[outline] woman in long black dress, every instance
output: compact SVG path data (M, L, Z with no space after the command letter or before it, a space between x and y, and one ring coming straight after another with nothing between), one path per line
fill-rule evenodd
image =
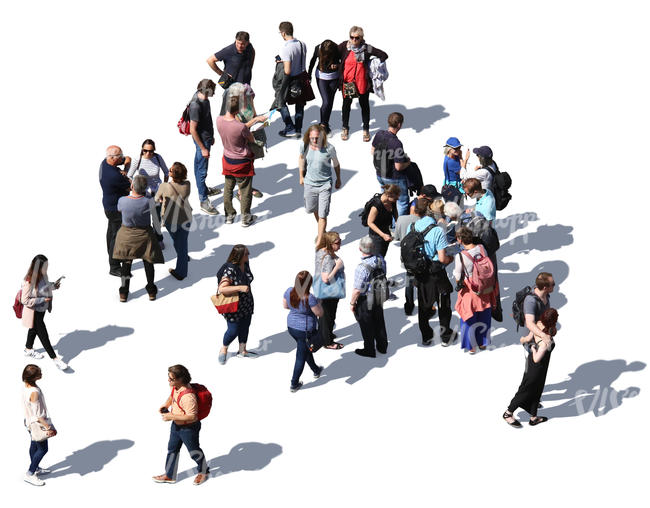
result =
M533 426L548 421L547 417L537 415L540 399L544 389L551 353L555 345L553 338L556 333L556 327L558 316L557 310L550 308L543 313L538 322L538 327L544 332L540 335L534 335L532 339L533 343L530 350L524 375L519 388L503 416L504 420L513 427L521 427L521 423L513 417L513 412L518 408L525 410L531 415L529 424Z
M393 184L383 185L383 193L374 195L368 215L367 222L369 229L368 233L373 241L375 251L374 254L385 257L389 245L393 238L389 232L394 220L397 220L397 210L396 203L400 194L400 186Z

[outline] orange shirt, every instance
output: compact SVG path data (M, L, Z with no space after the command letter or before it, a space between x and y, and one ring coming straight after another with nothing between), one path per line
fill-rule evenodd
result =
M188 389L181 386L180 390L172 389L172 397L171 414L176 415L198 415L198 402L195 394L191 391L182 395L179 401L179 395ZM185 425L185 422L176 422L177 425Z

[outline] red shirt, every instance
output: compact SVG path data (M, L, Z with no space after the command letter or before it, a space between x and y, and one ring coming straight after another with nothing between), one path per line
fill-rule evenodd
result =
M344 63L343 79L345 83L354 82L358 90L359 94L363 95L368 92L367 74L367 70L364 62L358 62L356 59L356 54L352 51L350 51Z

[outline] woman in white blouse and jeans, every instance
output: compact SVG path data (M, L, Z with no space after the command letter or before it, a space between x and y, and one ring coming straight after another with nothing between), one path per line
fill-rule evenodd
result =
M35 382L42 378L42 371L37 365L29 364L24 369L22 375L22 379L24 383L24 394L25 424L32 438L29 451L31 461L30 466L24 478L25 481L35 486L41 486L46 483L37 476L47 474L51 471L39 467L40 462L48 450L48 438L56 435L57 431L52 425L42 392ZM36 441L38 437L32 434L32 427L39 425L46 430L46 438L42 440Z

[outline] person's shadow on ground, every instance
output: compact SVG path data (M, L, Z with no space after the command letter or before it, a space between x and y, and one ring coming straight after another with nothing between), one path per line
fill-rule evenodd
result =
M78 450L67 456L64 460L48 467L51 471L47 478L54 478L71 474L78 474L83 476L93 472L101 471L103 467L116 457L120 451L130 448L134 445L133 441L125 439L119 440L111 440L99 441L90 445L82 450Z

